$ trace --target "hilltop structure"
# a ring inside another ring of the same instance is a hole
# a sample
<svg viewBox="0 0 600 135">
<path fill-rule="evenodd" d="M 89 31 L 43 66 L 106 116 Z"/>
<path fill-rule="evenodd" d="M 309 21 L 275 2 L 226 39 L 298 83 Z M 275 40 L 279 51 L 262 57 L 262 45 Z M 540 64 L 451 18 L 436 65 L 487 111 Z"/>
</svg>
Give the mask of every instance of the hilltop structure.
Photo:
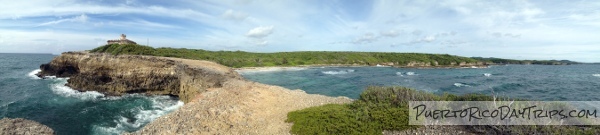
<svg viewBox="0 0 600 135">
<path fill-rule="evenodd" d="M 107 40 L 107 44 L 117 44 L 121 45 L 126 44 L 137 44 L 137 43 L 128 39 L 126 39 L 126 35 L 125 34 L 121 34 L 121 35 L 120 39 L 112 40 Z"/>
</svg>

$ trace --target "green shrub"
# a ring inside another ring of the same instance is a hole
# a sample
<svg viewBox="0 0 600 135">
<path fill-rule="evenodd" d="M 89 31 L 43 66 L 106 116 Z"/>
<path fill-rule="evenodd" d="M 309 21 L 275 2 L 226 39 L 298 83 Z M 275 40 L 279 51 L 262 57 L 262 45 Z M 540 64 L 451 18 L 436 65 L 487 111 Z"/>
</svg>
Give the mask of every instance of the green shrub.
<svg viewBox="0 0 600 135">
<path fill-rule="evenodd" d="M 419 127 L 408 125 L 408 101 L 491 101 L 495 99 L 491 96 L 476 94 L 454 95 L 446 93 L 440 96 L 434 94 L 403 87 L 387 87 L 371 86 L 361 93 L 360 98 L 351 103 L 342 105 L 336 104 L 332 104 L 308 108 L 301 110 L 293 111 L 289 113 L 286 122 L 294 122 L 290 133 L 297 134 L 381 134 L 383 130 L 391 130 L 395 131 L 411 129 Z M 486 125 L 482 126 L 476 125 L 465 125 L 464 128 L 477 134 L 595 134 L 600 133 L 600 126 L 551 126 L 529 125 L 514 125 L 510 126 L 500 125 Z M 513 100 L 500 97 L 495 100 Z"/>
<path fill-rule="evenodd" d="M 140 55 L 154 55 L 156 51 L 154 48 L 147 46 L 131 44 L 126 44 L 122 45 L 116 44 L 108 44 L 110 45 L 106 45 L 90 50 L 90 52 L 105 53 L 109 53 L 115 55 L 123 54 Z"/>
</svg>

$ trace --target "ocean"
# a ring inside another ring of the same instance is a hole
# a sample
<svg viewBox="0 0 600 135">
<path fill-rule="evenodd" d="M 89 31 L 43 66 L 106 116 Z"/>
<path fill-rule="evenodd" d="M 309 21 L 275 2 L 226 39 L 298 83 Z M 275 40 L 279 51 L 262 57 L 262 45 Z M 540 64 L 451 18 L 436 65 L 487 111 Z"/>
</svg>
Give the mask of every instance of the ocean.
<svg viewBox="0 0 600 135">
<path fill-rule="evenodd" d="M 260 70 L 256 71 L 248 70 L 239 72 L 247 79 L 262 83 L 281 86 L 291 89 L 301 89 L 311 94 L 318 94 L 330 96 L 344 96 L 357 99 L 362 91 L 368 86 L 372 85 L 379 86 L 402 86 L 439 94 L 447 93 L 460 95 L 470 93 L 474 93 L 532 100 L 549 101 L 600 101 L 600 64 L 582 64 L 580 65 L 499 65 L 486 68 L 427 69 L 380 67 L 327 67 L 293 68 L 282 70 Z"/>
<path fill-rule="evenodd" d="M 110 97 L 97 92 L 79 92 L 65 86 L 68 78 L 62 78 L 50 77 L 50 79 L 41 79 L 35 76 L 35 73 L 39 72 L 39 65 L 50 62 L 55 55 L 45 54 L 0 54 L 0 118 L 23 118 L 35 121 L 48 126 L 54 130 L 56 134 L 62 135 L 111 134 L 119 134 L 125 132 L 132 132 L 138 130 L 151 121 L 180 107 L 184 104 L 176 98 L 167 96 L 147 96 L 136 94 L 127 95 L 118 97 Z"/>
</svg>

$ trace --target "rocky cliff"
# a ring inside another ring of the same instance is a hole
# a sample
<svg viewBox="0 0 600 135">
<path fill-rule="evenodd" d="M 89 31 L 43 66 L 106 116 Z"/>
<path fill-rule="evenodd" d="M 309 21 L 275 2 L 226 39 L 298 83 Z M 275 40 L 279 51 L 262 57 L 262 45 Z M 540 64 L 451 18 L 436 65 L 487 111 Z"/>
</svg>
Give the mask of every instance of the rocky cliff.
<svg viewBox="0 0 600 135">
<path fill-rule="evenodd" d="M 138 93 L 168 95 L 178 96 L 183 102 L 189 102 L 193 97 L 209 88 L 222 87 L 222 83 L 230 79 L 241 79 L 242 77 L 233 70 L 227 67 L 212 62 L 204 61 L 194 61 L 183 59 L 159 57 L 134 55 L 114 55 L 98 53 L 76 52 L 66 52 L 59 56 L 54 58 L 51 62 L 40 66 L 42 71 L 37 75 L 41 77 L 48 76 L 69 77 L 67 85 L 72 88 L 81 91 L 96 91 L 110 95 L 116 96 L 131 93 Z"/>
</svg>

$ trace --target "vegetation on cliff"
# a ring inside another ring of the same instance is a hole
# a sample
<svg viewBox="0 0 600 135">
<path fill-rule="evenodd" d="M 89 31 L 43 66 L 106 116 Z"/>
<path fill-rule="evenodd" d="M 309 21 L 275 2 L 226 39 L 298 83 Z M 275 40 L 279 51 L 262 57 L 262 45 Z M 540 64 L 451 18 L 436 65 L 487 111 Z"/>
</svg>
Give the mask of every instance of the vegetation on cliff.
<svg viewBox="0 0 600 135">
<path fill-rule="evenodd" d="M 375 65 L 385 63 L 392 63 L 403 66 L 412 63 L 420 63 L 421 65 L 442 66 L 450 66 L 454 63 L 455 66 L 461 63 L 475 63 L 479 61 L 471 58 L 450 55 L 446 54 L 401 53 L 367 52 L 318 52 L 314 51 L 296 52 L 260 53 L 255 53 L 239 51 L 210 51 L 198 49 L 155 48 L 139 45 L 124 45 L 112 44 L 99 47 L 92 50 L 89 52 L 110 53 L 116 55 L 123 54 L 146 55 L 183 58 L 187 59 L 206 60 L 213 61 L 231 67 L 253 67 L 276 66 L 287 66 L 329 64 L 362 65 Z"/>
<path fill-rule="evenodd" d="M 493 101 L 495 97 L 479 94 L 454 95 L 450 94 L 438 95 L 403 87 L 388 87 L 370 86 L 361 94 L 360 98 L 349 104 L 340 105 L 338 104 L 332 104 L 308 108 L 288 113 L 288 119 L 285 121 L 294 123 L 291 130 L 292 134 L 382 134 L 383 130 L 393 131 L 414 129 L 420 126 L 408 125 L 408 101 Z M 464 126 L 477 134 L 595 134 L 600 132 L 600 127 L 596 126 L 532 126 L 513 126 L 490 125 L 486 126 Z M 495 100 L 510 100 L 506 98 L 498 98 Z M 451 130 L 447 134 L 453 134 Z"/>
<path fill-rule="evenodd" d="M 489 63 L 502 64 L 528 64 L 547 65 L 564 65 L 579 64 L 581 63 L 567 60 L 516 60 L 510 59 L 494 58 L 472 57 L 470 57 L 477 60 L 482 61 Z"/>
</svg>

